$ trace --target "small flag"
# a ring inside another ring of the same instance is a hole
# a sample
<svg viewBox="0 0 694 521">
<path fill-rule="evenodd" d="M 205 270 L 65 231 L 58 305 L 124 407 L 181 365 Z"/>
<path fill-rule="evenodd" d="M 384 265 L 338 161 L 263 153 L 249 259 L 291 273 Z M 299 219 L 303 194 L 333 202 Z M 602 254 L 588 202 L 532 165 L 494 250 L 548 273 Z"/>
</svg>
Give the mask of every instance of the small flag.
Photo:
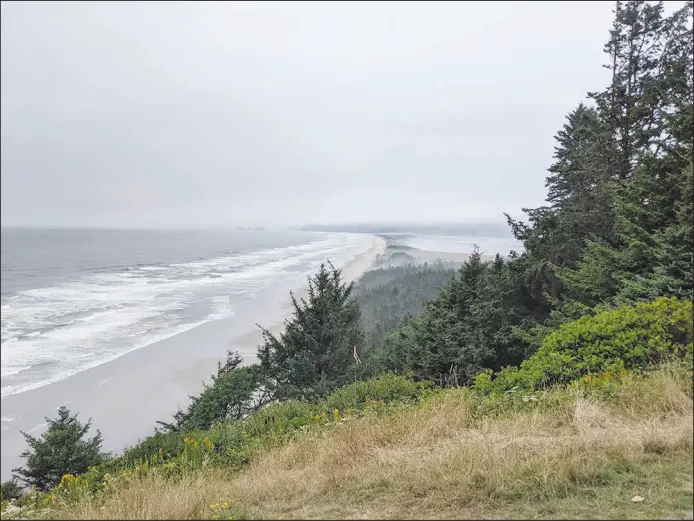
<svg viewBox="0 0 694 521">
<path fill-rule="evenodd" d="M 354 349 L 353 356 L 355 360 L 357 363 L 361 363 L 361 361 L 358 354 L 357 347 L 355 344 Z"/>
</svg>

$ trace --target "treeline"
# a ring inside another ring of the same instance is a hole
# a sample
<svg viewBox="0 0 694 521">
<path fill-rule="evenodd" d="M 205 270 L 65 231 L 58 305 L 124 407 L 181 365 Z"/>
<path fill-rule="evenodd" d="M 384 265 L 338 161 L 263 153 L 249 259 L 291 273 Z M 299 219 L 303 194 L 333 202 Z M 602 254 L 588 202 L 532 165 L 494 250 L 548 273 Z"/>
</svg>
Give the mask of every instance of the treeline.
<svg viewBox="0 0 694 521">
<path fill-rule="evenodd" d="M 447 284 L 455 276 L 455 269 L 442 261 L 433 264 L 392 266 L 367 272 L 360 278 L 355 289 L 355 296 L 362 313 L 362 325 L 365 335 L 365 340 L 359 351 L 362 358 L 368 358 L 370 354 L 384 347 L 385 339 L 388 335 L 406 325 L 411 318 L 423 312 L 426 302 L 435 299 L 440 288 Z"/>
<path fill-rule="evenodd" d="M 455 270 L 442 263 L 386 267 L 365 273 L 356 285 L 343 283 L 340 270 L 329 264 L 321 266 L 318 273 L 310 277 L 307 299 L 298 300 L 292 295 L 293 313 L 283 332 L 276 336 L 263 328 L 264 342 L 258 349 L 259 365 L 241 366 L 242 358 L 236 353 L 230 353 L 201 395 L 192 397 L 188 410 L 176 412 L 173 422 L 159 422 L 165 431 L 210 429 L 216 422 L 242 419 L 273 401 L 299 400 L 304 401 L 317 401 L 344 384 L 382 373 L 378 358 L 369 355 L 382 351 L 386 337 L 401 328 L 422 311 L 427 301 L 436 297 L 438 290 L 453 278 Z M 360 362 L 354 359 L 355 346 Z"/>
<path fill-rule="evenodd" d="M 468 384 L 479 371 L 515 365 L 535 352 L 547 332 L 563 323 L 602 310 L 668 296 L 691 300 L 694 251 L 692 201 L 693 88 L 692 81 L 692 1 L 667 17 L 661 3 L 617 2 L 614 21 L 605 50 L 612 81 L 603 91 L 588 93 L 588 98 L 568 114 L 565 123 L 556 135 L 555 160 L 548 169 L 546 206 L 525 209 L 527 223 L 507 218 L 515 237 L 525 245 L 522 255 L 513 253 L 508 263 L 497 257 L 493 263 L 483 263 L 475 254 L 419 317 L 412 320 L 401 331 L 390 336 L 381 354 L 382 367 L 445 383 Z"/>
<path fill-rule="evenodd" d="M 204 430 L 219 424 L 241 422 L 273 401 L 319 402 L 337 388 L 387 371 L 448 386 L 465 385 L 503 392 L 506 385 L 533 389 L 547 382 L 563 382 L 563 375 L 579 376 L 593 371 L 640 368 L 669 356 L 692 355 L 691 311 L 694 263 L 693 166 L 694 125 L 692 1 L 670 15 L 665 15 L 662 3 L 617 2 L 614 21 L 605 50 L 612 81 L 602 91 L 594 92 L 567 115 L 565 125 L 557 132 L 554 161 L 549 168 L 546 205 L 524 209 L 528 221 L 507 221 L 525 251 L 484 263 L 477 251 L 459 269 L 404 267 L 367 273 L 358 289 L 342 280 L 340 271 L 328 265 L 311 278 L 307 299 L 293 299 L 293 315 L 279 336 L 263 329 L 264 341 L 258 348 L 259 365 L 242 367 L 238 355 L 231 353 L 208 387 L 156 435 L 126 452 L 114 465 L 126 466 L 170 447 L 174 458 L 183 449 L 185 433 Z M 51 477 L 76 469 L 50 468 Z M 51 451 L 35 447 L 50 458 Z"/>
</svg>

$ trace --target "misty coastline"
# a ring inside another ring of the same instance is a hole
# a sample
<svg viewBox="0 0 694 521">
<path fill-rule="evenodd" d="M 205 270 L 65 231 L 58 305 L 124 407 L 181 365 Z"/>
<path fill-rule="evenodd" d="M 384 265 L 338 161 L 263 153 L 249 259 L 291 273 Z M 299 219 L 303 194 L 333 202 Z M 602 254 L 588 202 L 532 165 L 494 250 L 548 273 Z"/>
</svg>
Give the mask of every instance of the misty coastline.
<svg viewBox="0 0 694 521">
<path fill-rule="evenodd" d="M 45 427 L 45 416 L 51 417 L 62 404 L 78 412 L 83 419 L 92 418 L 94 426 L 103 432 L 106 450 L 118 452 L 151 434 L 158 420 L 168 421 L 176 410 L 187 406 L 190 395 L 197 395 L 228 350 L 238 351 L 248 364 L 256 362 L 255 350 L 262 338 L 256 322 L 273 331 L 279 331 L 290 309 L 289 292 L 293 291 L 298 296 L 305 294 L 305 286 L 295 278 L 258 291 L 254 299 L 246 301 L 231 317 L 207 322 L 146 346 L 123 354 L 116 358 L 39 387 L 2 397 L 2 413 L 1 480 L 11 478 L 11 469 L 22 462 L 18 457 L 26 444 L 20 430 L 37 436 Z M 377 256 L 383 252 L 385 244 L 382 239 L 372 236 L 369 247 L 343 264 L 337 263 L 347 280 L 355 280 L 373 265 Z"/>
</svg>

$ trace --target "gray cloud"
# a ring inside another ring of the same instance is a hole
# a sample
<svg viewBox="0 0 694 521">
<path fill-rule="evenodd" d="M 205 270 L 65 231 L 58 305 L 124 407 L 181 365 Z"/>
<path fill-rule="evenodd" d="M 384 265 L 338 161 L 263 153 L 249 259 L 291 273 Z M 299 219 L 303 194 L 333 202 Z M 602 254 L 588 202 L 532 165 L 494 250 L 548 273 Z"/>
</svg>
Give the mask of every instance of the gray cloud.
<svg viewBox="0 0 694 521">
<path fill-rule="evenodd" d="M 504 210 L 518 215 L 521 206 L 539 205 L 544 197 L 544 178 L 551 159 L 554 133 L 588 90 L 601 89 L 608 80 L 602 49 L 612 20 L 611 3 L 593 2 L 403 2 L 291 3 L 287 2 L 95 3 L 2 3 L 2 225 L 139 226 L 294 224 L 305 222 L 448 220 L 499 217 Z"/>
</svg>

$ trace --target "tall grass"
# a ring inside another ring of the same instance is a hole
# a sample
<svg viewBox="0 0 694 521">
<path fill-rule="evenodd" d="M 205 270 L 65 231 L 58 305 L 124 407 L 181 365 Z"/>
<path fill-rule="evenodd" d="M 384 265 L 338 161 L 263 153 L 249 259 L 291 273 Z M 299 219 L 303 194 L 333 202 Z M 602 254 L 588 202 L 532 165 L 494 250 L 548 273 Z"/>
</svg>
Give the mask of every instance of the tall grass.
<svg viewBox="0 0 694 521">
<path fill-rule="evenodd" d="M 389 413 L 369 415 L 301 436 L 282 447 L 256 458 L 246 470 L 234 474 L 211 468 L 204 468 L 174 484 L 153 474 L 117 492 L 102 503 L 88 501 L 59 505 L 50 512 L 52 517 L 70 519 L 162 519 L 247 518 L 251 519 L 342 518 L 588 518 L 692 518 L 692 376 L 665 368 L 641 378 L 627 378 L 616 391 L 607 393 L 575 388 L 543 393 L 535 402 L 492 409 L 495 413 L 485 414 L 479 397 L 463 388 L 434 393 L 420 403 Z M 637 494 L 645 499 L 638 504 L 630 500 Z"/>
</svg>

